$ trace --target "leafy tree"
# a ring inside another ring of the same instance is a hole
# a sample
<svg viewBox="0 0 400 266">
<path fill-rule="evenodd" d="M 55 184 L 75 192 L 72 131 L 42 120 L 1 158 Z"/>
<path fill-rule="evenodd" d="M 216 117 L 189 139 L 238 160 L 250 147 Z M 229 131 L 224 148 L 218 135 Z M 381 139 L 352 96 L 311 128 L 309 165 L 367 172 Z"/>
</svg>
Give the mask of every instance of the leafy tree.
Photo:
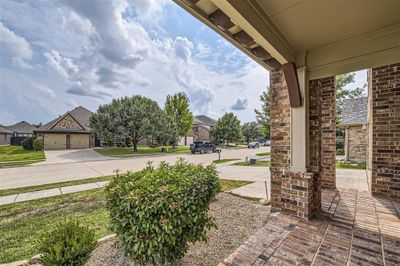
<svg viewBox="0 0 400 266">
<path fill-rule="evenodd" d="M 267 90 L 262 92 L 260 96 L 260 100 L 262 104 L 261 109 L 262 110 L 259 110 L 255 109 L 256 117 L 257 121 L 260 125 L 260 131 L 259 133 L 265 138 L 269 138 L 270 136 L 270 101 L 269 88 L 267 88 Z"/>
<path fill-rule="evenodd" d="M 99 138 L 104 142 L 113 143 L 123 142 L 128 143 L 132 142 L 135 151 L 137 151 L 137 145 L 139 141 L 145 138 L 153 138 L 159 136 L 159 132 L 161 127 L 161 123 L 162 111 L 156 102 L 146 97 L 137 95 L 137 96 L 118 98 L 120 99 L 113 99 L 111 103 L 102 105 L 100 106 L 95 114 L 90 117 L 90 125 Z"/>
<path fill-rule="evenodd" d="M 248 122 L 243 124 L 242 129 L 243 135 L 247 143 L 248 143 L 258 137 L 260 129 L 260 127 L 258 123 L 256 122 Z"/>
<path fill-rule="evenodd" d="M 188 131 L 192 128 L 193 120 L 193 115 L 190 110 L 189 104 L 189 100 L 186 94 L 182 92 L 176 94 L 167 96 L 164 109 L 169 118 L 171 124 L 170 127 L 170 140 L 174 146 L 179 139 L 179 138 L 187 135 Z"/>
<path fill-rule="evenodd" d="M 230 113 L 226 113 L 219 119 L 218 120 L 214 127 L 214 133 L 217 140 L 226 142 L 227 146 L 230 142 L 239 141 L 241 141 L 240 140 L 242 136 L 242 132 L 240 124 L 240 120 L 231 112 Z"/>
</svg>

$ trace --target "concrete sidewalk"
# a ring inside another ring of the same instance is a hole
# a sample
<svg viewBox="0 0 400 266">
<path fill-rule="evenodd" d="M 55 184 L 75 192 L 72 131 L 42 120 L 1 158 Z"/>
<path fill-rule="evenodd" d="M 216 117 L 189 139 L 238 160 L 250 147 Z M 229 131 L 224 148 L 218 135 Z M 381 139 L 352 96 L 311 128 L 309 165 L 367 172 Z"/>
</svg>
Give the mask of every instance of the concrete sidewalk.
<svg viewBox="0 0 400 266">
<path fill-rule="evenodd" d="M 66 194 L 83 191 L 89 190 L 106 186 L 108 183 L 108 181 L 104 181 L 102 182 L 98 182 L 78 185 L 62 187 L 43 190 L 36 191 L 17 194 L 6 196 L 0 197 L 0 205 L 2 205 L 27 201 L 44 198 Z"/>
</svg>

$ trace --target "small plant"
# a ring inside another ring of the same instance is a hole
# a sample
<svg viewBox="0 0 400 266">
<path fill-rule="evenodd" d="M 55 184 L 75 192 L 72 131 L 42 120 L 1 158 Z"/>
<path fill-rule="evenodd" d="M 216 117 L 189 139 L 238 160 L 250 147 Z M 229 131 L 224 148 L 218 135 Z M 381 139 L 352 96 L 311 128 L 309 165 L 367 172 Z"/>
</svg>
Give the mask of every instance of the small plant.
<svg viewBox="0 0 400 266">
<path fill-rule="evenodd" d="M 112 228 L 116 233 L 124 253 L 138 263 L 143 264 L 149 263 L 154 264 L 174 263 L 183 257 L 188 249 L 188 243 L 207 240 L 206 232 L 216 225 L 213 218 L 208 215 L 209 205 L 211 201 L 220 190 L 218 173 L 214 165 L 205 166 L 189 164 L 182 159 L 177 161 L 175 165 L 170 165 L 162 161 L 156 169 L 150 163 L 143 171 L 121 175 L 116 175 L 106 189 L 108 207 L 110 211 L 110 219 Z"/>
<path fill-rule="evenodd" d="M 61 223 L 56 224 L 54 230 L 45 233 L 37 243 L 39 252 L 42 254 L 41 261 L 44 266 L 57 265 L 84 265 L 85 263 L 96 246 L 96 242 L 94 232 L 89 229 L 88 227 L 80 225 L 78 221 L 66 221 Z"/>
<path fill-rule="evenodd" d="M 22 142 L 22 147 L 26 150 L 33 150 L 33 146 L 34 138 L 32 137 L 29 137 L 25 138 Z"/>
<path fill-rule="evenodd" d="M 33 142 L 33 148 L 35 151 L 39 151 L 43 150 L 43 144 L 42 140 L 36 139 Z"/>
</svg>

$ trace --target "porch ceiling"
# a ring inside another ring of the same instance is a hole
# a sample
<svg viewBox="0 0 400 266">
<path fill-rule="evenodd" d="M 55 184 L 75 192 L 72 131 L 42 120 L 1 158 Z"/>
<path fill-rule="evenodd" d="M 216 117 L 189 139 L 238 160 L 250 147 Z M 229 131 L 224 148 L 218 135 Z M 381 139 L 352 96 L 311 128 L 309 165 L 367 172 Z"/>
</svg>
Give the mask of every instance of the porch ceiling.
<svg viewBox="0 0 400 266">
<path fill-rule="evenodd" d="M 400 62 L 400 0 L 285 0 L 173 0 L 178 4 L 212 28 L 267 69 L 272 69 L 288 62 L 295 62 L 299 66 L 307 66 L 310 72 L 310 78 L 319 78 L 376 66 Z"/>
</svg>

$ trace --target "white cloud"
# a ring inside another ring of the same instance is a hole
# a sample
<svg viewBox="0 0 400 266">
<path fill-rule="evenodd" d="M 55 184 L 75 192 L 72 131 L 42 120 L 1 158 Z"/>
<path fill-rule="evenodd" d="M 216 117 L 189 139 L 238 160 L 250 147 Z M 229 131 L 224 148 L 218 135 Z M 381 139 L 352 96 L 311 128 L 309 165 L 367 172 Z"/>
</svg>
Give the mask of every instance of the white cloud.
<svg viewBox="0 0 400 266">
<path fill-rule="evenodd" d="M 52 50 L 50 53 L 44 53 L 44 55 L 47 59 L 47 64 L 51 67 L 62 76 L 65 78 L 69 78 L 79 71 L 79 67 L 73 63 L 73 60 L 69 58 L 61 56 L 57 51 Z"/>
<path fill-rule="evenodd" d="M 191 51 L 193 48 L 193 43 L 188 40 L 187 38 L 178 36 L 175 40 L 174 44 L 175 52 L 176 56 L 186 61 L 187 61 L 190 59 L 191 55 Z"/>
<path fill-rule="evenodd" d="M 31 59 L 33 52 L 30 45 L 25 38 L 17 35 L 3 24 L 4 23 L 0 22 L 0 37 L 1 35 L 0 41 L 2 49 L 7 50 L 14 64 L 23 68 L 28 68 L 29 64 L 25 61 Z"/>
<path fill-rule="evenodd" d="M 239 111 L 245 110 L 248 106 L 249 102 L 247 98 L 240 98 L 242 99 L 237 99 L 236 101 L 231 107 L 232 110 Z"/>
<path fill-rule="evenodd" d="M 55 98 L 56 96 L 53 90 L 51 90 L 48 86 L 44 84 L 40 84 L 33 82 L 31 82 L 32 87 L 33 86 L 37 93 L 47 98 Z"/>
<path fill-rule="evenodd" d="M 26 2 L 18 2 L 2 0 L 2 20 L 19 34 L 28 44 L 33 54 L 30 60 L 36 67 L 28 72 L 14 73 L 29 83 L 33 81 L 46 87 L 35 88 L 30 85 L 30 90 L 35 89 L 44 99 L 36 103 L 50 106 L 58 113 L 62 113 L 71 106 L 84 105 L 96 110 L 98 104 L 108 102 L 112 98 L 135 94 L 140 94 L 155 99 L 162 106 L 166 95 L 184 90 L 190 98 L 192 111 L 196 114 L 206 114 L 216 118 L 221 114 L 221 110 L 228 110 L 235 99 L 240 99 L 245 95 L 250 95 L 247 102 L 248 107 L 254 107 L 258 104 L 260 91 L 264 88 L 267 80 L 266 71 L 239 52 L 224 40 L 201 34 L 188 35 L 168 28 L 163 28 L 161 19 L 168 13 L 165 8 L 169 1 L 163 0 L 122 0 L 93 2 L 93 1 L 43 1 L 38 4 L 34 1 Z M 237 114 L 247 120 L 254 120 L 253 108 L 247 108 Z M 59 104 L 50 104 L 51 93 L 62 98 Z M 15 63 L 22 66 L 27 60 L 14 59 Z M 207 33 L 208 29 L 203 25 L 197 30 Z M 17 20 L 15 13 L 24 14 L 23 18 Z M 18 85 L 9 82 L 10 91 Z M 175 17 L 177 24 L 183 18 Z M 175 22 L 170 16 L 166 21 Z M 52 71 L 56 71 L 60 75 L 52 75 Z M 19 113 L 17 106 L 14 110 Z"/>
</svg>

